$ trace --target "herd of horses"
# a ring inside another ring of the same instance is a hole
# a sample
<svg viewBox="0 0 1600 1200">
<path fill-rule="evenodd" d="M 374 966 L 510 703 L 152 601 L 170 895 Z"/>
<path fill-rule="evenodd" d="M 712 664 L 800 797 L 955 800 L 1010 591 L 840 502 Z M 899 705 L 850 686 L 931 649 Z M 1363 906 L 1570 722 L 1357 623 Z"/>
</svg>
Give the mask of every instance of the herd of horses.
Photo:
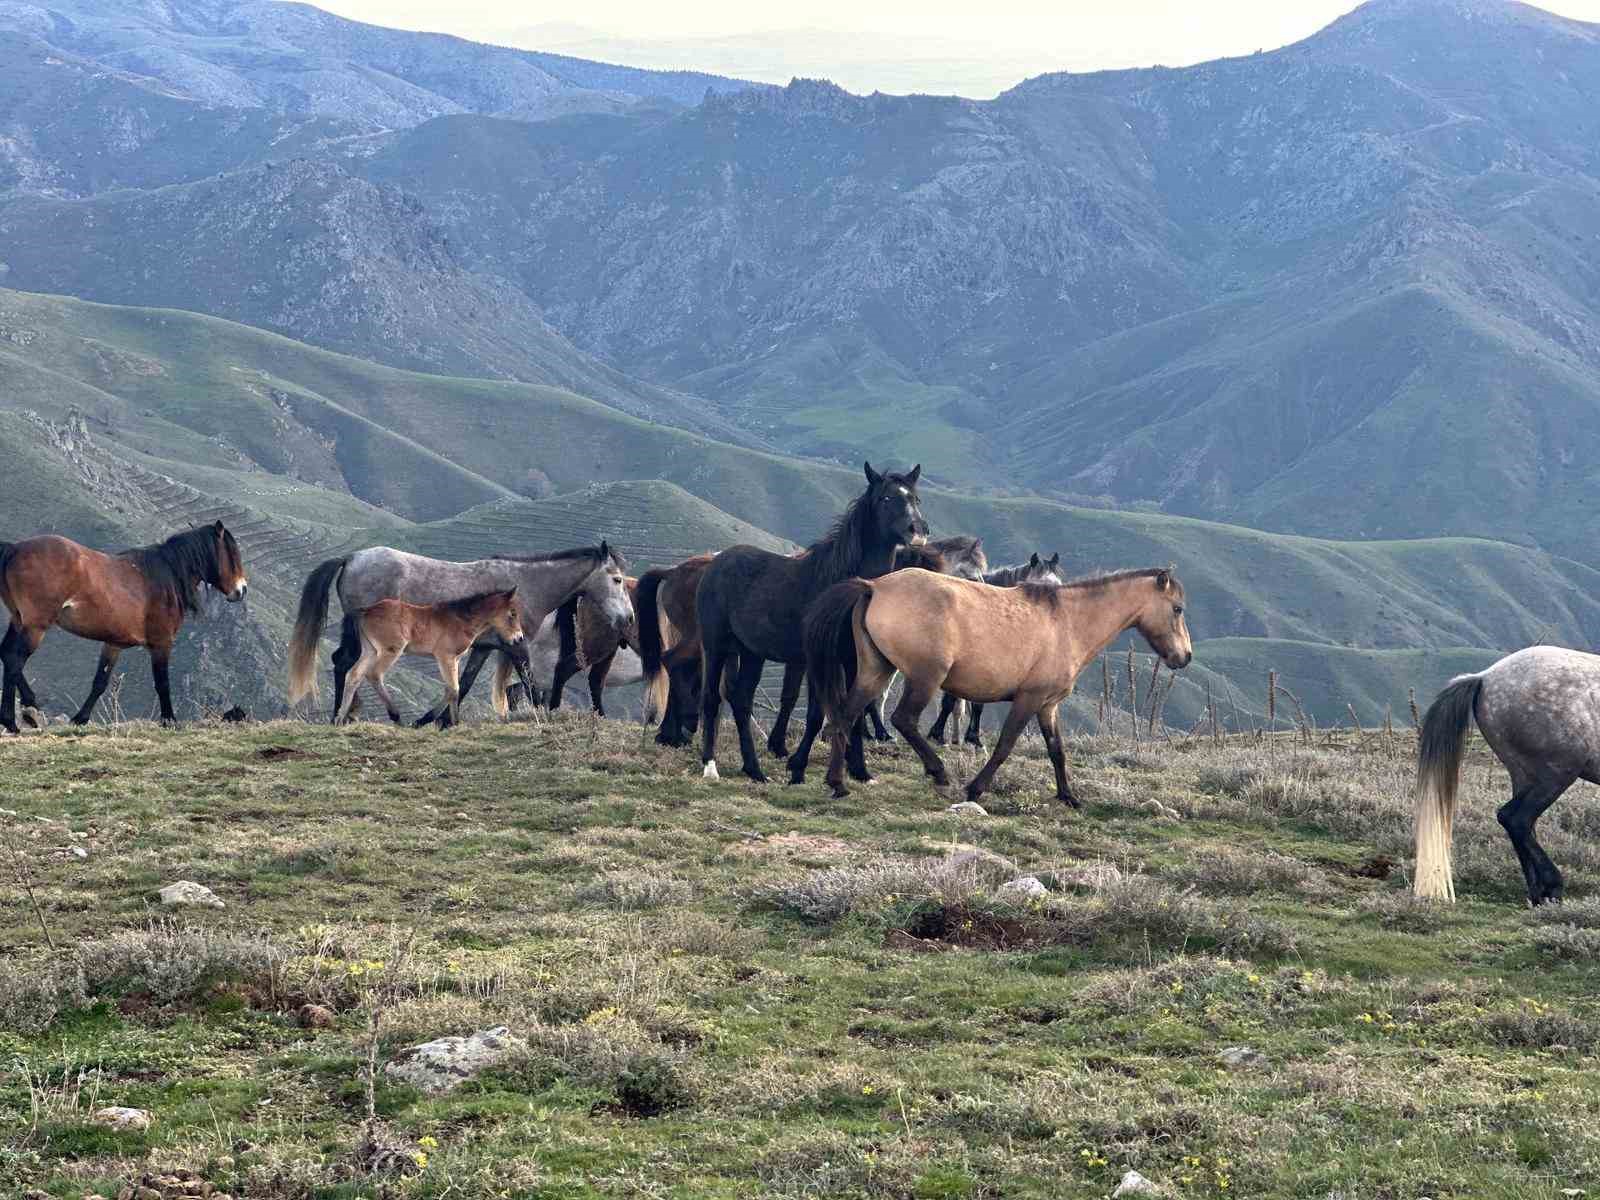
<svg viewBox="0 0 1600 1200">
<path fill-rule="evenodd" d="M 785 762 L 791 783 L 803 783 L 814 741 L 828 728 L 827 782 L 835 798 L 848 795 L 847 778 L 867 782 L 866 737 L 889 738 L 882 707 L 896 676 L 904 681 L 889 723 L 914 750 L 935 787 L 946 787 L 949 774 L 938 750 L 963 702 L 972 708 L 965 741 L 979 746 L 982 705 L 1005 701 L 1011 706 L 989 756 L 965 789 L 969 801 L 983 796 L 1029 723 L 1036 723 L 1051 761 L 1057 799 L 1076 809 L 1058 713 L 1082 670 L 1124 633 L 1135 630 L 1168 668 L 1182 670 L 1193 660 L 1183 586 L 1170 566 L 1062 578 L 1059 554 L 992 571 L 977 537 L 930 539 L 918 492 L 921 470 L 881 473 L 865 464 L 866 486 L 818 541 L 794 555 L 743 545 L 633 577 L 610 545 L 453 563 L 379 546 L 317 565 L 304 584 L 288 651 L 290 705 L 317 695 L 317 648 L 336 592 L 344 615 L 332 661 L 334 723 L 353 718 L 361 685 L 370 681 L 392 721 L 402 719 L 383 677 L 403 654 L 432 656 L 445 686 L 442 701 L 415 722 L 449 727 L 480 670 L 495 657 L 491 700 L 503 715 L 522 697 L 558 706 L 568 680 L 585 667 L 596 712 L 609 685 L 645 684 L 645 721 L 659 723 L 657 742 L 682 747 L 698 733 L 703 774 L 716 779 L 720 706 L 729 703 L 744 775 L 766 782 L 751 716 L 766 663 L 783 665 L 781 700 L 765 749 Z M 1531 904 L 1561 900 L 1564 879 L 1533 835 L 1538 817 L 1578 779 L 1600 783 L 1600 656 L 1535 646 L 1449 683 L 1420 723 L 1416 794 L 1416 895 L 1453 901 L 1451 842 L 1457 786 L 1471 723 L 1511 773 L 1514 797 L 1497 813 L 1522 866 Z M 11 617 L 1 648 L 0 727 L 17 734 L 19 698 L 26 717 L 37 709 L 25 666 L 52 625 L 103 645 L 90 693 L 72 720 L 88 723 L 123 649 L 147 646 L 163 723 L 174 722 L 168 667 L 176 635 L 207 587 L 238 603 L 249 585 L 238 542 L 219 520 L 142 548 L 107 554 L 53 534 L 0 545 L 0 597 Z M 802 736 L 791 753 L 787 733 L 804 681 L 807 701 Z M 921 714 L 942 693 L 938 719 L 924 735 Z"/>
</svg>

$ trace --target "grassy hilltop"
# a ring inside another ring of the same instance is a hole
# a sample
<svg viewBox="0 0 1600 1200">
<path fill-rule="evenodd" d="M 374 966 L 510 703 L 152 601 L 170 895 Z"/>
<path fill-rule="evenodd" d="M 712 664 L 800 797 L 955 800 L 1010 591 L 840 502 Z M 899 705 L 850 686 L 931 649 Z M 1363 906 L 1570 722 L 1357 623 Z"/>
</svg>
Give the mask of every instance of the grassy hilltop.
<svg viewBox="0 0 1600 1200">
<path fill-rule="evenodd" d="M 1459 906 L 1423 907 L 1407 897 L 1411 737 L 1322 745 L 1074 739 L 1071 751 L 1085 810 L 1056 808 L 1039 746 L 1025 742 L 979 820 L 950 817 L 902 748 L 875 753 L 881 784 L 832 803 L 822 789 L 703 782 L 690 755 L 658 751 L 634 725 L 572 717 L 420 735 L 367 725 L 336 732 L 297 724 L 162 731 L 143 725 L 7 742 L 8 798 L 0 829 L 40 909 L 18 888 L 0 895 L 0 1192 L 69 1199 L 184 1170 L 232 1195 L 294 1200 L 365 1196 L 1097 1197 L 1136 1168 L 1173 1196 L 1555 1197 L 1600 1184 L 1600 1004 L 1595 997 L 1600 857 L 1592 792 L 1574 793 L 1550 814 L 1544 840 L 1572 883 L 1564 908 L 1522 912 L 1517 868 L 1492 816 L 1505 777 L 1483 757 L 1470 762 L 1458 843 Z M 527 1048 L 438 1099 L 378 1077 L 379 1142 L 406 1158 L 407 1175 L 373 1179 L 360 1163 L 369 1053 L 382 1065 L 405 1045 L 505 1024 Z M 169 916 L 152 907 L 153 890 L 182 877 L 212 886 L 228 907 Z M 115 1102 L 151 1111 L 149 1131 L 113 1134 L 87 1120 L 93 1107 Z M 1007 904 L 996 887 L 1025 872 L 1047 882 L 1044 900 Z M 330 1028 L 302 1029 L 295 1010 L 307 1002 L 332 1010 Z"/>
</svg>

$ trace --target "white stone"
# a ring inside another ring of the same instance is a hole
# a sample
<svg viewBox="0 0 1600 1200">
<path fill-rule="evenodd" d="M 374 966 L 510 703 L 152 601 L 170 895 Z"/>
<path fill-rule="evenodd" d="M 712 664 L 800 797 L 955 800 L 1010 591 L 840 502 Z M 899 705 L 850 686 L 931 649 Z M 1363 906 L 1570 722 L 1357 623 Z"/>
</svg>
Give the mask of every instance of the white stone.
<svg viewBox="0 0 1600 1200">
<path fill-rule="evenodd" d="M 174 906 L 202 906 L 220 909 L 225 907 L 224 902 L 207 887 L 191 881 L 183 880 L 166 886 L 160 889 L 159 896 L 163 905 Z"/>
<path fill-rule="evenodd" d="M 1048 895 L 1048 889 L 1037 877 L 1029 875 L 1011 881 L 1000 886 L 997 893 L 1003 900 L 1030 900 L 1042 898 Z"/>
<path fill-rule="evenodd" d="M 1135 1195 L 1157 1195 L 1161 1193 L 1157 1185 L 1137 1171 L 1129 1170 L 1123 1175 L 1121 1180 L 1112 1194 L 1113 1200 L 1119 1197 Z"/>
<path fill-rule="evenodd" d="M 446 1092 L 494 1065 L 526 1045 L 503 1025 L 465 1037 L 445 1037 L 401 1050 L 384 1068 L 385 1075 L 430 1094 Z"/>
<path fill-rule="evenodd" d="M 975 802 L 969 801 L 962 801 L 950 805 L 946 811 L 951 814 L 963 816 L 984 817 L 989 815 L 983 807 Z"/>
<path fill-rule="evenodd" d="M 1265 1055 L 1249 1046 L 1229 1046 L 1218 1052 L 1217 1058 L 1225 1066 L 1231 1069 L 1251 1069 L 1262 1065 L 1266 1062 Z"/>
<path fill-rule="evenodd" d="M 151 1126 L 153 1119 L 150 1113 L 141 1109 L 118 1106 L 107 1106 L 95 1110 L 90 1119 L 95 1124 L 120 1131 L 142 1132 Z"/>
</svg>

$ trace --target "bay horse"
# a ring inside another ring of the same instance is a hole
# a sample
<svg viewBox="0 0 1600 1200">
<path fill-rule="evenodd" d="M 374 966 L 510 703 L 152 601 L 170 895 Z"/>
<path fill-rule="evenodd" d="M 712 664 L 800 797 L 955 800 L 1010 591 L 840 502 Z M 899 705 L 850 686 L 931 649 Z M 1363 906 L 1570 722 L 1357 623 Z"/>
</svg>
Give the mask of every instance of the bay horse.
<svg viewBox="0 0 1600 1200">
<path fill-rule="evenodd" d="M 604 540 L 599 546 L 520 556 L 502 556 L 467 562 L 449 562 L 385 547 L 374 547 L 322 563 L 310 573 L 303 588 L 289 651 L 289 704 L 318 693 L 314 657 L 327 616 L 330 594 L 336 587 L 344 614 L 340 643 L 333 656 L 336 714 L 342 707 L 346 675 L 361 654 L 352 614 L 385 599 L 400 599 L 412 604 L 432 604 L 500 590 L 516 589 L 523 629 L 538 629 L 548 614 L 581 594 L 593 601 L 601 614 L 620 629 L 632 619 L 633 611 L 624 587 L 625 562 Z M 505 696 L 497 690 L 494 700 L 497 711 L 505 712 Z M 428 713 L 424 721 L 437 720 L 437 711 Z M 483 647 L 483 658 L 496 647 Z"/>
<path fill-rule="evenodd" d="M 457 721 L 460 694 L 458 672 L 460 657 L 488 633 L 526 669 L 527 653 L 515 588 L 431 605 L 416 605 L 388 598 L 353 614 L 362 649 L 346 680 L 348 688 L 333 723 L 344 724 L 363 680 L 371 681 L 393 722 L 400 723 L 399 711 L 384 684 L 385 675 L 402 655 L 430 655 L 436 662 L 445 690 L 438 724 L 444 729 Z"/>
<path fill-rule="evenodd" d="M 1036 550 L 1028 562 L 985 572 L 981 576 L 981 582 L 998 587 L 1014 587 L 1024 583 L 1060 585 L 1063 581 L 1059 572 L 1060 556 L 1059 552 L 1044 560 Z M 947 743 L 946 727 L 963 702 L 946 691 L 942 696 L 939 715 L 927 735 L 930 741 L 943 746 Z M 973 702 L 968 705 L 970 712 L 964 743 L 981 750 L 981 724 L 984 707 L 983 703 Z M 873 708 L 881 707 L 882 700 Z"/>
<path fill-rule="evenodd" d="M 553 711 L 560 707 L 566 685 L 572 677 L 582 671 L 587 673 L 592 711 L 604 717 L 603 694 L 604 689 L 639 681 L 642 676 L 638 655 L 637 578 L 628 577 L 623 581 L 630 603 L 634 608 L 634 619 L 621 630 L 600 615 L 590 603 L 580 597 L 571 616 L 574 623 L 569 649 L 552 619 L 542 626 L 530 652 L 535 657 L 534 670 L 543 670 L 547 658 L 552 679 L 548 707 Z M 647 693 L 644 720 L 647 725 L 655 719 L 655 697 Z M 620 661 L 622 668 L 614 681 L 611 677 Z"/>
<path fill-rule="evenodd" d="M 641 575 L 635 596 L 641 665 L 649 690 L 659 699 L 660 725 L 655 739 L 658 744 L 675 747 L 687 744 L 698 728 L 701 641 L 696 602 L 699 585 L 714 556 L 702 553 L 671 567 L 648 570 Z"/>
<path fill-rule="evenodd" d="M 89 696 L 71 720 L 78 725 L 87 724 L 124 649 L 147 646 L 163 724 L 175 722 L 168 667 L 175 638 L 187 614 L 198 612 L 201 586 L 209 586 L 234 603 L 245 599 L 248 582 L 237 541 L 220 520 L 147 546 L 108 555 L 57 535 L 42 535 L 14 543 L 0 543 L 0 598 L 10 613 L 10 624 L 0 648 L 4 671 L 3 695 L 0 699 L 0 727 L 17 734 L 15 703 L 19 694 L 25 706 L 35 708 L 35 696 L 24 675 L 24 666 L 52 624 L 103 646 Z"/>
<path fill-rule="evenodd" d="M 906 682 L 891 722 L 917 753 L 937 787 L 948 784 L 946 768 L 917 725 L 922 710 L 940 687 L 967 701 L 1011 701 L 1011 708 L 992 755 L 965 790 L 974 802 L 986 791 L 1028 721 L 1036 718 L 1054 766 L 1057 799 L 1078 808 L 1068 780 L 1057 706 L 1070 694 L 1080 671 L 1124 631 L 1136 628 L 1169 668 L 1180 670 L 1192 661 L 1192 645 L 1185 621 L 1184 588 L 1170 568 L 1110 573 L 1058 586 L 1030 584 L 1002 589 L 918 570 L 901 571 L 876 580 L 850 579 L 829 588 L 807 613 L 805 639 L 809 683 L 831 723 L 832 751 L 827 777 L 836 798 L 848 795 L 843 769 L 854 723 L 897 668 Z"/>
<path fill-rule="evenodd" d="M 1481 672 L 1453 678 L 1430 705 L 1421 723 L 1414 801 L 1416 864 L 1413 891 L 1417 897 L 1455 901 L 1452 862 L 1453 823 L 1459 779 L 1468 733 L 1474 720 L 1486 743 L 1509 773 L 1513 796 L 1496 812 L 1522 868 L 1530 905 L 1562 900 L 1565 880 L 1535 837 L 1536 822 L 1578 779 L 1600 784 L 1600 657 L 1570 649 L 1536 645 L 1508 655 Z"/>
<path fill-rule="evenodd" d="M 737 674 L 729 680 L 730 704 L 738 733 L 744 774 L 756 782 L 767 781 L 750 730 L 751 707 L 765 661 L 802 664 L 806 655 L 801 626 L 806 608 L 815 597 L 841 580 L 859 576 L 874 577 L 891 570 L 898 548 L 926 541 L 927 529 L 917 493 L 921 465 L 904 474 L 876 472 L 869 462 L 864 465 L 867 487 L 845 510 L 828 533 L 799 556 L 789 557 L 746 545 L 732 547 L 715 556 L 696 591 L 696 609 L 702 640 L 701 711 L 702 760 L 706 778 L 717 778 L 715 755 L 724 670 L 737 658 Z"/>
</svg>

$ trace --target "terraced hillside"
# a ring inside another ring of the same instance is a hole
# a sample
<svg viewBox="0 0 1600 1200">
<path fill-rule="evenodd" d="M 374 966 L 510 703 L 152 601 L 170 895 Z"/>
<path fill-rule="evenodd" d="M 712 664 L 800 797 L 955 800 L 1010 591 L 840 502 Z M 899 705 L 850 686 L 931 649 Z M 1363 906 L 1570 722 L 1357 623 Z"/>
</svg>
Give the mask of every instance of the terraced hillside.
<svg viewBox="0 0 1600 1200">
<path fill-rule="evenodd" d="M 59 529 L 100 545 L 140 544 L 208 514 L 242 522 L 264 545 L 249 621 L 255 648 L 237 664 L 207 662 L 215 681 L 194 694 L 276 712 L 282 668 L 274 661 L 299 581 L 318 560 L 360 545 L 390 543 L 457 558 L 613 540 L 639 566 L 746 540 L 775 547 L 809 543 L 860 489 L 860 471 L 713 442 L 554 388 L 424 375 L 376 365 L 212 318 L 0 291 L 0 413 L 11 413 L 13 472 L 0 535 L 35 533 L 44 511 Z M 1600 577 L 1587 567 L 1532 549 L 1470 538 L 1357 543 L 1284 536 L 1158 514 L 1083 509 L 1045 500 L 967 496 L 928 483 L 924 508 L 937 531 L 979 533 L 996 563 L 1059 550 L 1070 570 L 1175 562 L 1191 590 L 1200 661 L 1174 686 L 1169 717 L 1179 723 L 1198 717 L 1208 686 L 1247 719 L 1263 706 L 1265 672 L 1277 668 L 1319 719 L 1344 720 L 1348 703 L 1371 725 L 1389 706 L 1403 712 L 1409 687 L 1424 697 L 1458 669 L 1535 640 L 1587 646 L 1600 640 Z M 48 651 L 42 670 L 56 678 L 53 654 L 71 655 L 64 698 L 90 676 L 87 647 Z M 130 703 L 146 703 L 141 666 L 127 672 Z"/>
</svg>

